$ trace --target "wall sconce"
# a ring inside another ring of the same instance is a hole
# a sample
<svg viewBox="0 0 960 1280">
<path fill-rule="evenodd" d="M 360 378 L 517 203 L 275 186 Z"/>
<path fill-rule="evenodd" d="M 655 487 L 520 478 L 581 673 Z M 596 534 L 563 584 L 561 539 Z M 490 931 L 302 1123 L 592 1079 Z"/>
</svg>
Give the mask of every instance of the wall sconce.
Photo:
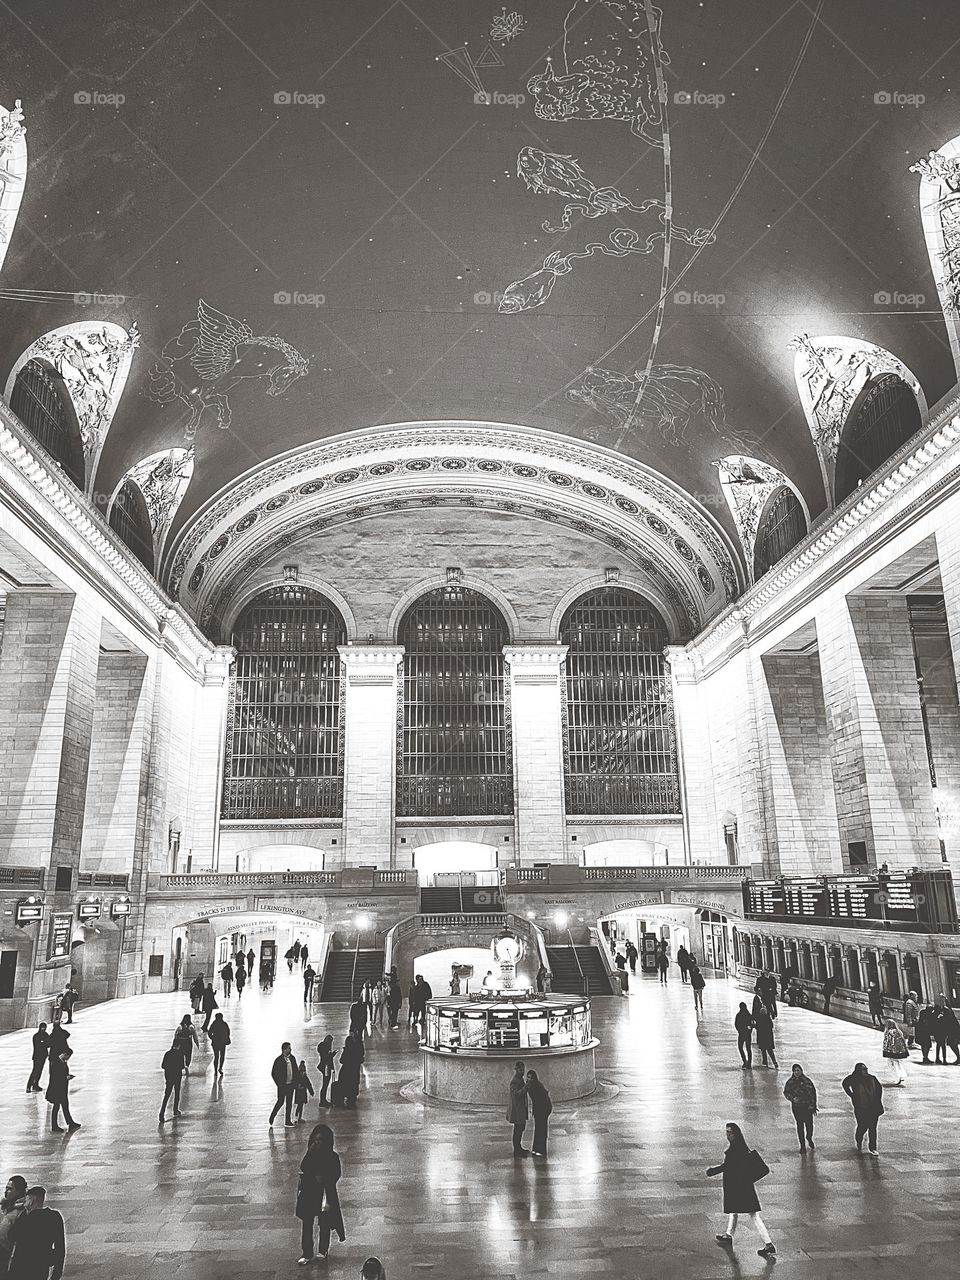
<svg viewBox="0 0 960 1280">
<path fill-rule="evenodd" d="M 299 581 L 299 566 L 295 564 L 289 564 L 283 566 L 282 570 L 284 582 L 295 584 Z"/>
<path fill-rule="evenodd" d="M 613 585 L 618 583 L 620 578 L 620 572 L 619 567 L 612 566 L 604 568 L 604 574 L 605 582 L 609 585 Z"/>
</svg>

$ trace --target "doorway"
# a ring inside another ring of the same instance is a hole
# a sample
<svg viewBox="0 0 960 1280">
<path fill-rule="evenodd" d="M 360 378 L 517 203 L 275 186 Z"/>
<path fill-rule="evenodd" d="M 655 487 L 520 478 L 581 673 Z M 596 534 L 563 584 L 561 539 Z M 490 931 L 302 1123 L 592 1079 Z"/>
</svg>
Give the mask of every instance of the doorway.
<svg viewBox="0 0 960 1280">
<path fill-rule="evenodd" d="M 498 884 L 498 854 L 494 846 L 476 842 L 449 841 L 429 844 L 414 850 L 413 864 L 418 873 L 421 887 L 472 887 Z"/>
</svg>

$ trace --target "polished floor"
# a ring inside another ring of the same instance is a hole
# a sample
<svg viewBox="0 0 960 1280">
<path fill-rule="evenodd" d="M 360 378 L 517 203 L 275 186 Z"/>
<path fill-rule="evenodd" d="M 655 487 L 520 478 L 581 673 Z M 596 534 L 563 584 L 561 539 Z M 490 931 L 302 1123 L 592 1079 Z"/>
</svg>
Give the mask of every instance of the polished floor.
<svg viewBox="0 0 960 1280">
<path fill-rule="evenodd" d="M 610 1101 L 557 1107 L 547 1163 L 512 1159 L 507 1125 L 499 1112 L 460 1112 L 404 1100 L 399 1090 L 418 1073 L 418 1052 L 410 1032 L 375 1032 L 368 1052 L 366 1088 L 357 1111 L 329 1113 L 345 1168 L 341 1189 L 348 1239 L 309 1271 L 354 1278 L 368 1253 L 380 1255 L 390 1276 L 486 1277 L 747 1277 L 769 1273 L 749 1224 L 742 1224 L 732 1255 L 713 1243 L 722 1223 L 719 1179 L 706 1180 L 704 1169 L 722 1157 L 724 1121 L 736 1119 L 772 1168 L 761 1188 L 765 1219 L 779 1250 L 777 1279 L 956 1277 L 960 1240 L 960 1068 L 911 1067 L 906 1088 L 887 1090 L 878 1163 L 854 1150 L 852 1113 L 838 1082 L 859 1058 L 880 1069 L 880 1034 L 807 1011 L 784 1009 L 776 1027 L 781 1070 L 741 1071 L 731 1021 L 741 993 L 722 980 L 707 983 L 704 1018 L 696 1020 L 689 988 L 645 979 L 627 999 L 608 998 L 595 1003 L 599 1073 L 620 1090 Z M 72 1135 L 53 1134 L 44 1096 L 24 1094 L 29 1065 L 29 1032 L 0 1038 L 0 1173 L 43 1183 L 68 1224 L 68 1279 L 234 1280 L 302 1275 L 293 1202 L 307 1126 L 268 1128 L 271 1063 L 285 1037 L 314 1066 L 314 1046 L 326 1031 L 343 1034 L 346 1008 L 320 1005 L 310 1018 L 302 1011 L 300 982 L 283 970 L 273 992 L 249 991 L 222 1003 L 233 1033 L 223 1084 L 212 1081 L 210 1052 L 204 1042 L 184 1091 L 184 1117 L 157 1128 L 161 1056 L 186 1003 L 183 995 L 148 996 L 79 1011 L 72 1029 L 73 1111 L 84 1127 Z M 801 1157 L 781 1084 L 792 1061 L 800 1060 L 821 1089 L 816 1153 Z"/>
</svg>

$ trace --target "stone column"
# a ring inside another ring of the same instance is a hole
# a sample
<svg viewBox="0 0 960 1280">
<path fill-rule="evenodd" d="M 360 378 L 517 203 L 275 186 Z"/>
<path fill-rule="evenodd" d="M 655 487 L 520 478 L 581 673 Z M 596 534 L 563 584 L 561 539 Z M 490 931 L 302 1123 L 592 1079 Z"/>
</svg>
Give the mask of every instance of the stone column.
<svg viewBox="0 0 960 1280">
<path fill-rule="evenodd" d="M 196 690 L 191 747 L 190 808 L 191 846 L 194 871 L 206 868 L 219 869 L 219 825 L 225 760 L 230 668 L 237 652 L 230 646 L 217 646 L 214 656 L 205 662 L 201 687 Z"/>
<path fill-rule="evenodd" d="M 340 647 L 346 685 L 342 866 L 374 864 L 385 868 L 392 860 L 394 838 L 398 693 L 403 647 L 379 644 L 348 644 Z"/>
<path fill-rule="evenodd" d="M 529 865 L 534 862 L 559 862 L 567 860 L 565 816 L 561 686 L 567 646 L 546 644 L 505 646 L 504 651 L 510 683 L 514 773 L 514 803 L 516 818 L 516 846 L 518 862 Z"/>
<path fill-rule="evenodd" d="M 686 861 L 725 862 L 726 854 L 719 846 L 719 820 L 716 809 L 711 758 L 710 737 L 706 701 L 699 687 L 698 674 L 692 658 L 683 646 L 671 645 L 665 651 L 672 686 Z"/>
<path fill-rule="evenodd" d="M 900 595 L 879 595 L 842 597 L 823 607 L 816 617 L 821 667 L 842 855 L 847 862 L 849 842 L 863 841 L 870 865 L 886 864 L 893 870 L 919 866 L 932 869 L 942 866 L 935 806 L 919 699 L 906 599 Z"/>
</svg>

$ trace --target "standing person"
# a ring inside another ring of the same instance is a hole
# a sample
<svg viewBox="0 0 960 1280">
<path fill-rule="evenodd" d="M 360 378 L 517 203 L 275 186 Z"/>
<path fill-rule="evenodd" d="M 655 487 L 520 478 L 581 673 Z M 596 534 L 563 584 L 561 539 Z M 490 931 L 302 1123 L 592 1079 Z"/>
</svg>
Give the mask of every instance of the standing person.
<svg viewBox="0 0 960 1280">
<path fill-rule="evenodd" d="M 941 992 L 936 1018 L 938 1062 L 941 1050 L 943 1046 L 943 1061 L 946 1066 L 945 1046 L 949 1046 L 954 1054 L 954 1064 L 960 1064 L 960 1024 L 953 1009 L 946 1001 L 945 995 Z"/>
<path fill-rule="evenodd" d="M 334 1134 L 328 1125 L 318 1124 L 312 1129 L 307 1150 L 301 1163 L 295 1214 L 302 1221 L 300 1266 L 308 1265 L 314 1257 L 314 1223 L 319 1221 L 318 1257 L 326 1258 L 329 1251 L 331 1230 L 335 1230 L 341 1243 L 346 1239 L 337 1185 L 342 1175 L 341 1161 L 334 1147 Z"/>
<path fill-rule="evenodd" d="M 778 989 L 777 978 L 771 973 L 767 973 L 764 978 L 763 988 L 761 994 L 766 1011 L 773 1022 L 778 1017 L 777 1003 L 777 995 Z"/>
<path fill-rule="evenodd" d="M 288 955 L 292 957 L 294 963 L 299 963 L 301 951 L 301 944 L 299 939 L 296 939 L 289 951 Z"/>
<path fill-rule="evenodd" d="M 696 962 L 692 960 L 689 966 L 690 983 L 693 990 L 694 1000 L 695 1012 L 703 1013 L 703 992 L 705 985 L 705 979 Z"/>
<path fill-rule="evenodd" d="M 734 1020 L 734 1024 L 738 1037 L 738 1050 L 741 1057 L 743 1069 L 752 1069 L 752 1033 L 754 1026 L 754 1020 L 745 1003 L 741 1002 L 739 1006 L 739 1010 Z"/>
<path fill-rule="evenodd" d="M 862 1143 L 864 1135 L 868 1135 L 869 1144 L 868 1148 L 869 1154 L 878 1157 L 877 1132 L 879 1118 L 884 1112 L 882 1101 L 883 1087 L 880 1081 L 870 1073 L 864 1063 L 860 1062 L 855 1065 L 853 1072 L 842 1081 L 842 1087 L 851 1099 L 856 1119 L 856 1143 L 858 1152 L 862 1152 Z"/>
<path fill-rule="evenodd" d="M 291 946 L 285 953 L 284 956 L 288 965 L 288 971 L 292 973 L 296 957 L 295 948 Z"/>
<path fill-rule="evenodd" d="M 194 1047 L 199 1048 L 199 1043 L 196 1028 L 192 1022 L 191 1016 L 188 1014 L 183 1017 L 174 1034 L 174 1044 L 179 1043 L 184 1059 L 184 1072 L 188 1075 Z"/>
<path fill-rule="evenodd" d="M 308 1100 L 308 1096 L 314 1096 L 314 1090 L 308 1074 L 306 1060 L 301 1060 L 297 1069 L 295 1084 L 294 1099 L 296 1110 L 296 1122 L 301 1122 L 303 1118 L 303 1110 Z"/>
<path fill-rule="evenodd" d="M 297 1070 L 297 1065 L 292 1055 L 290 1042 L 282 1042 L 281 1053 L 274 1061 L 270 1074 L 277 1089 L 277 1100 L 270 1115 L 269 1124 L 272 1125 L 281 1108 L 285 1108 L 285 1126 L 293 1126 L 293 1121 L 291 1112 L 294 1094 Z"/>
<path fill-rule="evenodd" d="M 509 1086 L 509 1098 L 506 1119 L 513 1127 L 513 1156 L 526 1156 L 530 1154 L 529 1150 L 523 1147 L 522 1142 L 523 1133 L 529 1117 L 528 1096 L 525 1075 L 525 1063 L 518 1060 L 515 1064 L 515 1070 Z"/>
<path fill-rule="evenodd" d="M 338 1082 L 344 1106 L 352 1109 L 356 1107 L 360 1087 L 363 1056 L 362 1038 L 350 1032 L 345 1039 L 343 1048 L 340 1055 L 340 1070 L 338 1076 Z"/>
<path fill-rule="evenodd" d="M 386 1004 L 386 988 L 383 980 L 380 980 L 374 985 L 372 993 L 373 1011 L 372 1024 L 376 1027 L 382 1028 L 384 1015 Z"/>
<path fill-rule="evenodd" d="M 231 1043 L 231 1034 L 229 1025 L 224 1021 L 222 1013 L 218 1012 L 215 1016 L 209 1031 L 209 1039 L 213 1052 L 213 1075 L 223 1077 L 226 1047 Z"/>
<path fill-rule="evenodd" d="M 63 1132 L 62 1127 L 57 1123 L 61 1109 L 69 1131 L 73 1132 L 82 1126 L 72 1118 L 69 1107 L 69 1082 L 70 1076 L 67 1065 L 71 1050 L 64 1050 L 60 1055 L 50 1057 L 48 1088 L 45 1097 L 53 1105 L 52 1120 L 52 1131 Z"/>
<path fill-rule="evenodd" d="M 212 984 L 208 984 L 205 989 L 202 999 L 201 1004 L 205 1017 L 201 1029 L 204 1033 L 208 1032 L 213 1012 L 218 1006 Z"/>
<path fill-rule="evenodd" d="M 754 1012 L 753 1018 L 756 1034 L 756 1043 L 762 1057 L 762 1065 L 766 1067 L 772 1064 L 774 1068 L 779 1068 L 775 1053 L 775 1046 L 773 1022 L 766 1007 L 762 1006 Z"/>
<path fill-rule="evenodd" d="M 526 1075 L 526 1090 L 534 1120 L 534 1134 L 531 1149 L 532 1156 L 545 1157 L 547 1152 L 548 1118 L 552 1111 L 552 1101 L 548 1090 L 540 1080 L 537 1072 L 531 1068 Z"/>
<path fill-rule="evenodd" d="M 362 1039 L 366 1031 L 367 1021 L 367 1006 L 360 993 L 351 1005 L 349 1011 L 349 1031 Z"/>
<path fill-rule="evenodd" d="M 540 995 L 544 994 L 545 990 L 545 982 L 547 971 L 544 965 L 541 963 L 537 971 L 536 978 L 536 985 L 537 993 Z"/>
<path fill-rule="evenodd" d="M 320 1106 L 328 1105 L 328 1090 L 335 1071 L 335 1065 L 332 1035 L 328 1035 L 317 1045 L 318 1061 L 318 1070 L 320 1074 L 320 1095 L 318 1101 Z"/>
<path fill-rule="evenodd" d="M 26 1087 L 26 1092 L 41 1091 L 40 1078 L 50 1050 L 50 1038 L 47 1034 L 47 1022 L 39 1022 L 38 1031 L 32 1036 L 32 1066 Z"/>
<path fill-rule="evenodd" d="M 46 1192 L 42 1185 L 27 1188 L 24 1199 L 24 1212 L 18 1219 L 11 1232 L 13 1252 L 8 1275 L 16 1280 L 61 1280 L 65 1262 L 65 1238 L 63 1218 L 59 1213 L 45 1206 Z"/>
<path fill-rule="evenodd" d="M 887 1083 L 894 1087 L 902 1087 L 906 1079 L 902 1061 L 909 1058 L 909 1052 L 905 1038 L 892 1017 L 886 1017 L 885 1022 L 885 1028 L 882 1046 L 882 1055 L 885 1060 L 889 1061 L 895 1078 Z"/>
<path fill-rule="evenodd" d="M 677 964 L 681 974 L 681 981 L 685 984 L 688 980 L 688 974 L 690 966 L 690 955 L 685 946 L 681 944 L 678 948 L 676 959 Z"/>
<path fill-rule="evenodd" d="M 628 940 L 625 948 L 631 975 L 636 977 L 636 966 L 639 953 L 631 940 Z"/>
<path fill-rule="evenodd" d="M 914 1047 L 916 1025 L 919 1015 L 919 1006 L 916 992 L 910 990 L 904 998 L 902 1008 L 903 1029 L 908 1049 Z"/>
<path fill-rule="evenodd" d="M 239 947 L 234 958 L 235 964 L 235 978 L 239 979 L 239 974 L 241 970 L 246 970 L 246 957 L 243 951 Z"/>
<path fill-rule="evenodd" d="M 232 964 L 228 961 L 221 970 L 220 974 L 223 985 L 224 996 L 229 999 L 231 993 L 234 976 L 234 972 Z"/>
<path fill-rule="evenodd" d="M 769 1172 L 759 1153 L 749 1148 L 739 1125 L 728 1123 L 725 1130 L 728 1144 L 722 1163 L 706 1170 L 708 1178 L 722 1173 L 723 1197 L 723 1211 L 729 1215 L 726 1231 L 716 1236 L 717 1243 L 732 1246 L 740 1214 L 747 1214 L 760 1235 L 763 1246 L 758 1252 L 760 1257 L 771 1258 L 776 1257 L 776 1250 L 761 1216 L 761 1207 L 754 1184 Z"/>
<path fill-rule="evenodd" d="M 306 968 L 309 955 L 309 950 L 307 945 L 303 945 L 300 949 L 300 961 L 303 968 Z"/>
<path fill-rule="evenodd" d="M 422 1026 L 425 1020 L 425 1014 L 427 1001 L 433 998 L 433 993 L 429 983 L 425 981 L 421 975 L 417 975 L 415 980 L 414 987 L 416 1002 L 416 1011 L 414 1017 L 414 1024 L 418 1023 Z"/>
<path fill-rule="evenodd" d="M 834 975 L 830 975 L 824 982 L 822 991 L 824 1004 L 823 1011 L 825 1016 L 830 1016 L 830 1007 L 832 999 L 839 985 L 839 981 Z"/>
<path fill-rule="evenodd" d="M 415 1024 L 417 1016 L 417 990 L 415 980 L 409 984 L 407 996 L 408 1012 L 408 1029 L 412 1029 Z"/>
<path fill-rule="evenodd" d="M 49 1032 L 49 1052 L 48 1057 L 51 1059 L 55 1056 L 67 1050 L 70 1037 L 70 1033 L 59 1023 L 55 1023 L 51 1028 Z"/>
<path fill-rule="evenodd" d="M 669 960 L 665 949 L 658 949 L 656 960 L 661 985 L 667 985 L 668 977 Z"/>
<path fill-rule="evenodd" d="M 247 974 L 248 980 L 252 978 L 252 974 L 255 960 L 255 953 L 252 947 L 247 951 Z"/>
<path fill-rule="evenodd" d="M 492 970 L 489 969 L 482 980 L 482 990 L 486 992 L 492 992 L 494 989 L 494 976 Z"/>
<path fill-rule="evenodd" d="M 880 1030 L 884 1030 L 885 1020 L 882 995 L 876 982 L 870 982 L 868 992 L 868 1006 L 872 1025 Z"/>
<path fill-rule="evenodd" d="M 805 1075 L 800 1064 L 795 1063 L 783 1090 L 783 1095 L 791 1104 L 801 1152 L 805 1152 L 807 1143 L 811 1151 L 816 1150 L 813 1138 L 814 1128 L 813 1118 L 818 1109 L 817 1091 L 814 1082 Z"/>
<path fill-rule="evenodd" d="M 626 966 L 626 959 L 624 954 L 618 950 L 615 955 L 614 961 L 619 975 L 621 991 L 626 992 L 628 989 L 628 982 Z"/>
<path fill-rule="evenodd" d="M 27 1188 L 26 1180 L 19 1175 L 13 1175 L 6 1184 L 3 1195 L 0 1199 L 0 1276 L 7 1276 L 13 1244 L 11 1237 L 14 1226 L 24 1211 L 24 1199 Z"/>
<path fill-rule="evenodd" d="M 387 1007 L 389 1018 L 389 1029 L 399 1029 L 399 1017 L 403 999 L 402 992 L 396 970 L 392 969 L 389 978 L 389 984 L 387 998 Z"/>
<path fill-rule="evenodd" d="M 189 991 L 193 1013 L 197 1016 L 201 1011 L 201 1005 L 203 996 L 206 986 L 203 976 L 198 974 L 194 979 L 190 986 Z"/>
<path fill-rule="evenodd" d="M 304 1003 L 312 1003 L 314 983 L 316 978 L 316 973 L 312 966 L 308 965 L 303 971 L 304 993 Z"/>
<path fill-rule="evenodd" d="M 182 1045 L 176 1039 L 173 1044 L 164 1055 L 160 1065 L 165 1077 L 165 1088 L 159 1112 L 158 1121 L 161 1125 L 165 1123 L 165 1113 L 166 1107 L 172 1096 L 173 1100 L 173 1116 L 181 1116 L 180 1101 L 182 1078 L 185 1068 Z"/>
<path fill-rule="evenodd" d="M 935 1019 L 933 1007 L 929 1004 L 924 1004 L 919 1013 L 915 1030 L 916 1040 L 921 1051 L 923 1064 L 930 1065 L 929 1053 L 934 1041 Z"/>
<path fill-rule="evenodd" d="M 238 965 L 235 975 L 236 986 L 237 990 L 238 1000 L 242 997 L 242 992 L 246 983 L 246 973 L 245 966 Z"/>
<path fill-rule="evenodd" d="M 72 1024 L 73 1020 L 73 1011 L 75 1006 L 79 999 L 79 993 L 68 981 L 60 997 L 61 1008 L 66 1017 L 67 1024 Z"/>
</svg>

